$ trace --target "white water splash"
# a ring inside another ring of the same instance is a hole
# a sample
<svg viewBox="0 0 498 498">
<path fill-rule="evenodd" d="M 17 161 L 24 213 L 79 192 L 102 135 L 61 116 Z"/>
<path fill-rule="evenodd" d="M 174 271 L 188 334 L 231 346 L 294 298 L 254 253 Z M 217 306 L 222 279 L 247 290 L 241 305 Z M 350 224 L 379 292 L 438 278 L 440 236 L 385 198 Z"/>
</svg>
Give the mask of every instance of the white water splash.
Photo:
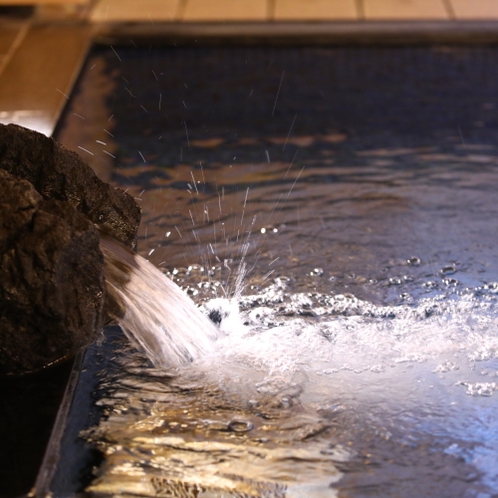
<svg viewBox="0 0 498 498">
<path fill-rule="evenodd" d="M 359 479 L 367 472 L 372 478 L 372 494 L 386 497 L 391 489 L 403 488 L 399 496 L 413 496 L 398 482 L 393 482 L 387 469 L 403 472 L 409 467 L 408 479 L 426 478 L 432 492 L 435 465 L 446 469 L 458 464 L 461 474 L 481 472 L 482 487 L 496 488 L 496 433 L 493 398 L 498 382 L 498 325 L 495 286 L 479 288 L 462 295 L 449 295 L 421 300 L 413 305 L 381 306 L 346 295 L 293 292 L 281 279 L 275 279 L 274 284 L 258 294 L 207 301 L 205 311 L 218 325 L 219 335 L 212 349 L 194 364 L 168 372 L 144 367 L 138 352 L 122 350 L 119 369 L 103 388 L 105 397 L 98 402 L 112 414 L 88 435 L 106 452 L 106 463 L 89 489 L 98 496 L 135 492 L 143 496 L 176 495 L 193 490 L 201 496 L 245 496 L 283 498 L 338 496 L 349 471 Z M 438 470 L 438 476 L 453 484 L 457 478 Z"/>
<path fill-rule="evenodd" d="M 285 288 L 274 286 L 264 294 L 243 297 L 239 300 L 214 299 L 204 305 L 208 313 L 218 323 L 222 335 L 216 343 L 215 357 L 205 358 L 220 378 L 229 378 L 237 370 L 245 383 L 254 385 L 258 381 L 272 382 L 285 377 L 291 383 L 292 376 L 305 374 L 317 386 L 321 383 L 324 390 L 336 378 L 343 379 L 352 375 L 366 384 L 378 384 L 379 379 L 373 380 L 381 373 L 387 396 L 392 377 L 403 378 L 409 385 L 418 383 L 420 370 L 413 367 L 420 365 L 430 378 L 451 377 L 455 386 L 469 386 L 471 382 L 482 381 L 479 365 L 498 359 L 498 321 L 494 296 L 460 296 L 425 299 L 412 306 L 378 306 L 351 296 L 337 295 L 319 295 L 285 293 Z M 349 387 L 340 380 L 336 386 L 336 393 L 347 394 Z M 471 394 L 490 395 L 493 389 L 473 389 Z"/>
</svg>

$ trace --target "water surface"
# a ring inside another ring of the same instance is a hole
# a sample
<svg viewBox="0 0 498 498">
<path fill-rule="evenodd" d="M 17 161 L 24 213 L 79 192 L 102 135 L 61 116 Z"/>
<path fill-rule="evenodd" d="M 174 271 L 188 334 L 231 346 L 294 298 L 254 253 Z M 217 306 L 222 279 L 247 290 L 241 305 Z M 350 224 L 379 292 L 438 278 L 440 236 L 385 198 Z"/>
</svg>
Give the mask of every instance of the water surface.
<svg viewBox="0 0 498 498">
<path fill-rule="evenodd" d="M 224 332 L 214 352 L 187 369 L 155 371 L 142 356 L 117 337 L 115 367 L 103 379 L 98 401 L 108 418 L 85 435 L 107 455 L 91 488 L 95 493 L 149 496 L 196 496 L 487 497 L 496 494 L 498 461 L 497 382 L 498 370 L 496 224 L 497 147 L 496 88 L 498 53 L 494 48 L 394 48 L 213 49 L 139 48 L 98 48 L 90 57 L 58 137 L 78 149 L 109 181 L 130 191 L 144 209 L 139 252 L 165 271 L 201 305 L 215 307 L 211 299 L 232 298 L 220 326 Z"/>
</svg>

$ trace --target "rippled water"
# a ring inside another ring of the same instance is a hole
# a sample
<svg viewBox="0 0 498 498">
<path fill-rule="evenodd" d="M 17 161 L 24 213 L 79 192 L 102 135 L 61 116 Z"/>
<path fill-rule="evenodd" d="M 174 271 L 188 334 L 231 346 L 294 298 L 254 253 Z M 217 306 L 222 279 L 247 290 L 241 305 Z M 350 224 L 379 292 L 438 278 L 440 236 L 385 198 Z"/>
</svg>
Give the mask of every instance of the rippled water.
<svg viewBox="0 0 498 498">
<path fill-rule="evenodd" d="M 97 401 L 106 414 L 99 426 L 87 430 L 84 436 L 107 455 L 89 489 L 95 493 L 127 496 L 400 497 L 490 497 L 496 495 L 498 459 L 498 339 L 496 309 L 498 272 L 495 230 L 498 151 L 496 72 L 498 58 L 495 49 L 382 49 L 378 60 L 366 49 L 247 50 L 243 49 L 149 49 L 120 49 L 118 60 L 111 49 L 94 53 L 70 110 L 86 118 L 85 129 L 93 144 L 80 142 L 116 185 L 126 186 L 145 210 L 139 251 L 172 278 L 219 323 L 222 334 L 212 352 L 194 364 L 181 369 L 156 370 L 120 337 L 109 337 L 116 353 L 111 370 L 104 374 Z M 80 130 L 81 119 L 72 117 L 60 134 L 68 140 Z M 85 114 L 86 103 L 96 97 L 105 120 Z M 110 168 L 99 163 L 111 154 L 117 158 Z"/>
<path fill-rule="evenodd" d="M 220 303 L 226 312 L 220 326 L 226 335 L 217 341 L 217 351 L 196 364 L 181 370 L 162 371 L 147 367 L 145 358 L 121 344 L 115 371 L 104 380 L 99 405 L 104 406 L 109 417 L 88 435 L 108 456 L 90 491 L 104 493 L 137 493 L 144 496 L 168 496 L 185 488 L 195 496 L 287 496 L 364 496 L 372 493 L 387 496 L 488 496 L 496 486 L 498 427 L 495 415 L 498 382 L 496 296 L 498 284 L 455 295 L 424 299 L 415 305 L 377 306 L 349 295 L 328 295 L 314 292 L 294 293 L 289 282 L 279 278 L 262 292 L 240 298 L 241 316 L 232 304 Z M 219 302 L 207 302 L 207 307 L 220 309 Z"/>
</svg>

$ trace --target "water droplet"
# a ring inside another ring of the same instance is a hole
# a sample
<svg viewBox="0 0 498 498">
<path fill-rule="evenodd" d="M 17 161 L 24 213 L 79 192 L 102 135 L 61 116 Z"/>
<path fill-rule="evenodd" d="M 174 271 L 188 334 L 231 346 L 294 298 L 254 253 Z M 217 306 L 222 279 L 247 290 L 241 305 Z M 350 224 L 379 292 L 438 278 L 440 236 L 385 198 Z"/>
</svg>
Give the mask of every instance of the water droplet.
<svg viewBox="0 0 498 498">
<path fill-rule="evenodd" d="M 221 431 L 227 431 L 230 425 L 226 423 L 221 421 L 207 421 L 207 428 L 208 430 Z"/>
<path fill-rule="evenodd" d="M 437 282 L 433 281 L 427 281 L 422 284 L 423 286 L 429 289 L 434 289 L 438 287 L 438 286 Z"/>
<path fill-rule="evenodd" d="M 460 283 L 457 279 L 453 278 L 446 278 L 442 280 L 444 284 L 448 286 L 449 287 L 454 287 L 459 285 Z"/>
<path fill-rule="evenodd" d="M 233 419 L 235 420 L 230 421 L 228 425 L 228 429 L 234 432 L 243 433 L 243 432 L 247 432 L 253 429 L 253 424 L 249 421 L 242 420 L 238 419 Z"/>
<path fill-rule="evenodd" d="M 385 367 L 382 365 L 375 365 L 371 367 L 370 368 L 369 370 L 374 373 L 381 373 L 385 371 Z"/>
<path fill-rule="evenodd" d="M 485 385 L 479 388 L 478 389 L 477 391 L 478 395 L 483 396 L 491 396 L 493 393 L 495 386 L 493 382 L 492 385 L 493 386 L 487 385 Z"/>
<path fill-rule="evenodd" d="M 459 366 L 453 362 L 449 361 L 445 361 L 445 362 L 437 366 L 434 371 L 436 373 L 446 373 L 446 372 L 459 370 Z"/>
<path fill-rule="evenodd" d="M 390 277 L 392 278 L 389 278 L 388 282 L 390 286 L 397 286 L 402 284 L 402 280 L 400 278 L 394 277 Z"/>
<path fill-rule="evenodd" d="M 198 265 L 190 265 L 187 270 L 187 274 L 190 275 L 191 273 L 202 272 L 204 271 L 204 268 L 202 266 Z"/>
<path fill-rule="evenodd" d="M 487 397 L 491 396 L 498 386 L 495 382 L 484 383 L 480 382 L 472 383 L 461 381 L 456 384 L 461 385 L 466 388 L 466 394 L 473 396 L 480 396 Z"/>
<path fill-rule="evenodd" d="M 286 408 L 290 408 L 292 405 L 292 404 L 291 400 L 287 397 L 282 397 L 280 401 L 280 407 L 286 409 Z"/>
<path fill-rule="evenodd" d="M 314 268 L 310 275 L 315 276 L 319 276 L 323 275 L 324 271 L 322 268 Z"/>
<path fill-rule="evenodd" d="M 454 274 L 456 271 L 456 267 L 454 264 L 443 267 L 440 271 L 440 274 L 445 276 Z"/>
<path fill-rule="evenodd" d="M 418 266 L 422 263 L 421 262 L 420 258 L 413 256 L 407 260 L 407 264 L 411 266 Z"/>
<path fill-rule="evenodd" d="M 498 282 L 491 282 L 485 285 L 484 284 L 484 288 L 492 293 L 498 293 Z"/>
<path fill-rule="evenodd" d="M 276 233 L 278 232 L 278 228 L 277 228 L 272 225 L 268 226 L 267 226 L 260 229 L 261 233 Z"/>
<path fill-rule="evenodd" d="M 336 368 L 330 368 L 322 370 L 322 374 L 325 375 L 329 375 L 334 374 L 339 372 L 340 371 Z"/>
</svg>

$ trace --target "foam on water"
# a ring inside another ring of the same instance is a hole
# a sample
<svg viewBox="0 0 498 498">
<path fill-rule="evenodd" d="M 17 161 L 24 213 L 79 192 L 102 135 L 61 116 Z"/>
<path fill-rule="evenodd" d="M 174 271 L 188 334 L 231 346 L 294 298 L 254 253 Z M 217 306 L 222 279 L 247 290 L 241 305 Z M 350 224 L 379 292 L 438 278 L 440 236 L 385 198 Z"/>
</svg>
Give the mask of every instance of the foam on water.
<svg viewBox="0 0 498 498">
<path fill-rule="evenodd" d="M 313 293 L 286 293 L 285 284 L 279 281 L 261 294 L 242 297 L 239 302 L 215 299 L 205 305 L 210 316 L 220 316 L 220 329 L 224 335 L 216 343 L 217 363 L 235 361 L 266 370 L 269 375 L 289 373 L 304 370 L 321 375 L 342 371 L 367 372 L 379 373 L 400 364 L 436 362 L 438 373 L 461 368 L 472 368 L 479 361 L 495 359 L 498 354 L 498 321 L 494 291 L 486 293 L 481 288 L 467 294 L 421 299 L 416 305 L 378 306 L 350 295 L 328 295 Z M 243 310 L 239 314 L 239 304 Z"/>
<path fill-rule="evenodd" d="M 378 306 L 350 295 L 330 295 L 307 293 L 287 293 L 282 282 L 277 282 L 261 294 L 240 298 L 240 315 L 235 303 L 215 301 L 206 304 L 212 315 L 214 309 L 224 309 L 220 326 L 225 335 L 217 341 L 215 352 L 206 375 L 216 379 L 224 389 L 243 391 L 246 397 L 271 396 L 283 407 L 298 406 L 306 410 L 337 410 L 349 413 L 349 431 L 362 430 L 368 425 L 383 437 L 416 447 L 425 439 L 432 445 L 447 444 L 447 451 L 474 465 L 482 475 L 480 480 L 492 489 L 498 485 L 493 469 L 498 465 L 496 423 L 491 421 L 498 384 L 498 316 L 496 312 L 496 285 L 491 284 L 456 295 L 442 295 L 401 306 Z"/>
<path fill-rule="evenodd" d="M 86 435 L 106 454 L 105 464 L 88 490 L 97 494 L 135 493 L 144 496 L 188 496 L 314 497 L 337 496 L 337 490 L 361 494 L 365 478 L 377 496 L 418 496 L 417 483 L 422 482 L 420 493 L 434 492 L 439 496 L 461 496 L 462 490 L 479 491 L 484 498 L 498 485 L 496 477 L 498 428 L 493 420 L 498 372 L 498 319 L 496 315 L 496 286 L 491 284 L 461 293 L 436 296 L 407 305 L 381 306 L 349 295 L 293 292 L 284 279 L 276 279 L 266 290 L 230 300 L 217 298 L 204 302 L 204 312 L 217 322 L 219 335 L 211 349 L 198 356 L 195 363 L 168 369 L 151 369 L 140 355 L 126 347 L 118 357 L 119 368 L 104 379 L 98 404 L 106 408 L 107 418 Z M 407 473 L 403 481 L 391 476 Z"/>
<path fill-rule="evenodd" d="M 206 298 L 219 295 L 220 283 L 206 273 L 201 283 L 194 271 L 177 278 L 203 301 L 202 313 L 176 285 L 147 261 L 103 240 L 108 279 L 117 300 L 124 304 L 125 316 L 116 316 L 126 334 L 153 361 L 155 368 L 138 353 L 126 348 L 118 355 L 119 371 L 104 378 L 99 404 L 105 408 L 106 419 L 86 436 L 106 454 L 105 464 L 89 490 L 97 494 L 135 493 L 143 496 L 195 494 L 200 496 L 307 497 L 336 496 L 336 491 L 375 476 L 374 488 L 378 496 L 415 496 L 414 480 L 428 483 L 422 494 L 436 486 L 438 495 L 457 496 L 470 487 L 485 498 L 498 484 L 494 470 L 498 465 L 498 426 L 494 417 L 498 375 L 497 284 L 489 283 L 473 287 L 450 285 L 430 290 L 429 297 L 399 298 L 396 305 L 379 304 L 345 293 L 333 294 L 331 282 L 319 268 L 305 274 L 311 285 L 298 278 L 277 277 L 263 289 L 244 281 L 253 294 L 242 294 L 242 280 L 247 277 L 242 258 L 232 298 Z M 426 273 L 419 279 L 405 279 L 412 295 L 426 291 Z M 401 286 L 389 276 L 375 285 L 390 290 Z M 390 464 L 395 475 L 410 467 L 405 483 L 390 478 Z M 455 267 L 443 266 L 442 279 L 455 272 Z M 455 472 L 436 470 L 456 467 Z"/>
</svg>

